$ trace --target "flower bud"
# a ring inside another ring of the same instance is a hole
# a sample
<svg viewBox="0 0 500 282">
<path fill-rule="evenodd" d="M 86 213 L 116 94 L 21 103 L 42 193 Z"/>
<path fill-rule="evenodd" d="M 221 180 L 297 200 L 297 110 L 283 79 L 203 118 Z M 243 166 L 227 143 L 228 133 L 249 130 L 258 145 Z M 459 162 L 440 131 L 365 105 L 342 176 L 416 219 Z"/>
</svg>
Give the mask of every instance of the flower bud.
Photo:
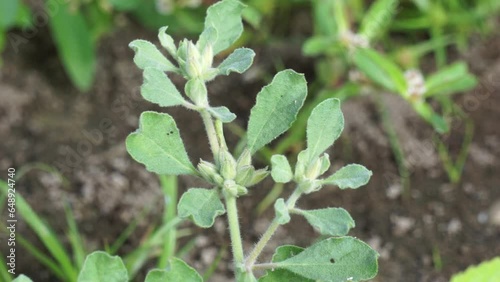
<svg viewBox="0 0 500 282">
<path fill-rule="evenodd" d="M 223 184 L 223 193 L 227 193 L 225 194 L 235 197 L 239 196 L 238 195 L 238 186 L 240 186 L 236 184 L 234 180 L 225 180 Z"/>
<path fill-rule="evenodd" d="M 248 149 L 244 149 L 240 156 L 239 157 L 237 163 L 237 167 L 240 168 L 246 166 L 250 166 L 252 163 L 252 157 L 250 152 Z"/>
<path fill-rule="evenodd" d="M 208 70 L 212 67 L 213 59 L 213 52 L 212 43 L 211 45 L 210 43 L 206 45 L 202 53 L 200 64 L 201 62 L 201 66 L 202 70 L 203 73 Z"/>
<path fill-rule="evenodd" d="M 257 170 L 255 172 L 253 175 L 252 180 L 247 183 L 246 187 L 249 187 L 255 185 L 259 183 L 263 180 L 269 175 L 269 171 L 267 170 L 267 166 L 266 168 Z"/>
<path fill-rule="evenodd" d="M 185 92 L 188 97 L 193 101 L 195 105 L 202 107 L 206 107 L 208 106 L 208 102 L 207 89 L 205 83 L 199 78 L 192 78 L 186 83 L 185 88 Z"/>
<path fill-rule="evenodd" d="M 226 150 L 221 150 L 219 154 L 219 159 L 220 173 L 222 177 L 226 180 L 231 179 L 231 180 L 235 178 L 236 176 L 236 162 L 232 155 Z"/>
<path fill-rule="evenodd" d="M 201 159 L 197 167 L 202 177 L 209 182 L 216 185 L 220 185 L 224 182 L 222 178 L 218 173 L 215 165 L 209 162 L 202 160 Z"/>
<path fill-rule="evenodd" d="M 201 56 L 197 47 L 190 41 L 187 42 L 186 55 L 186 62 L 185 71 L 188 77 L 191 78 L 201 77 L 203 72 L 202 66 L 201 63 Z"/>
<path fill-rule="evenodd" d="M 306 178 L 307 178 L 312 180 L 317 178 L 320 174 L 322 163 L 320 159 L 316 157 L 312 162 L 307 169 L 305 173 Z"/>
<path fill-rule="evenodd" d="M 255 171 L 254 167 L 250 165 L 239 167 L 238 166 L 235 180 L 237 184 L 244 186 L 248 186 L 248 184 L 252 181 Z"/>
</svg>

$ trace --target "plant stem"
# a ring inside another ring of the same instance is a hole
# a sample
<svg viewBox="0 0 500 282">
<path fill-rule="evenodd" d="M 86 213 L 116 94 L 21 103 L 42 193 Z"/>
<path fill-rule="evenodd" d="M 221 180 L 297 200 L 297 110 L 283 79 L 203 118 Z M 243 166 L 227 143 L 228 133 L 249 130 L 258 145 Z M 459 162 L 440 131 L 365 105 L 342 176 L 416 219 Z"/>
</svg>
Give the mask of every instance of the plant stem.
<svg viewBox="0 0 500 282">
<path fill-rule="evenodd" d="M 238 272 L 238 268 L 243 264 L 244 258 L 242 242 L 239 223 L 237 206 L 236 201 L 236 197 L 229 195 L 225 195 L 225 199 L 227 212 L 228 223 L 229 227 L 233 254 L 235 266 L 235 271 Z"/>
<path fill-rule="evenodd" d="M 177 213 L 176 208 L 178 190 L 177 187 L 177 177 L 173 176 L 159 175 L 160 180 L 165 199 L 165 207 L 163 219 L 163 223 L 166 224 L 171 221 L 175 218 Z M 170 229 L 166 235 L 162 253 L 159 260 L 158 265 L 159 268 L 164 268 L 168 265 L 168 260 L 175 256 L 176 245 L 177 235 L 177 231 L 175 227 Z"/>
<path fill-rule="evenodd" d="M 215 128 L 217 137 L 220 144 L 220 148 L 227 151 L 228 149 L 225 139 L 223 131 L 223 123 L 221 120 L 217 119 L 216 118 L 215 124 Z"/>
<path fill-rule="evenodd" d="M 245 267 L 247 271 L 251 271 L 257 259 L 267 244 L 274 234 L 277 229 L 280 225 L 276 217 L 275 217 L 268 228 L 262 236 L 258 243 L 255 246 L 247 258 L 245 263 Z M 297 201 L 303 192 L 296 188 L 295 190 L 286 202 L 286 205 L 289 210 L 294 208 Z"/>
<path fill-rule="evenodd" d="M 219 153 L 220 146 L 219 143 L 216 130 L 211 116 L 209 112 L 205 109 L 201 109 L 199 112 L 202 118 L 206 130 L 210 145 L 211 150 L 215 160 L 217 160 Z"/>
</svg>

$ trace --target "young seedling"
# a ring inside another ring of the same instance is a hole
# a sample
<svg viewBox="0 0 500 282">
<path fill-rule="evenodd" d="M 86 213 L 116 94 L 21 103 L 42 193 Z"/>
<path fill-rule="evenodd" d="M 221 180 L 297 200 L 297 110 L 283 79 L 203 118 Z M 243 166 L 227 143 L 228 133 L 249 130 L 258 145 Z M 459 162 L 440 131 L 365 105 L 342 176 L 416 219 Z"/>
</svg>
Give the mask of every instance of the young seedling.
<svg viewBox="0 0 500 282">
<path fill-rule="evenodd" d="M 227 147 L 222 124 L 232 122 L 236 117 L 227 107 L 211 105 L 207 94 L 207 83 L 218 76 L 244 72 L 251 66 L 255 53 L 247 48 L 237 48 L 219 66 L 213 66 L 214 56 L 227 49 L 238 39 L 243 29 L 241 15 L 245 6 L 236 0 L 224 0 L 210 7 L 207 12 L 204 29 L 196 43 L 184 39 L 177 47 L 164 26 L 159 33 L 160 42 L 171 58 L 165 57 L 150 41 L 136 40 L 129 45 L 135 52 L 134 63 L 144 71 L 144 83 L 140 92 L 145 99 L 164 107 L 181 106 L 198 113 L 204 124 L 213 158 L 213 162 L 202 160 L 195 166 L 189 158 L 174 119 L 169 114 L 150 111 L 142 113 L 139 120 L 139 129 L 127 137 L 126 146 L 129 153 L 135 160 L 145 165 L 147 170 L 162 175 L 190 175 L 204 179 L 211 188 L 192 187 L 182 195 L 177 205 L 178 219 L 189 219 L 202 228 L 210 228 L 217 217 L 226 214 L 230 235 L 236 281 L 361 281 L 373 278 L 378 270 L 377 253 L 365 243 L 358 239 L 345 235 L 356 225 L 346 209 L 332 207 L 313 210 L 303 210 L 297 205 L 299 198 L 329 186 L 336 186 L 341 189 L 355 189 L 367 184 L 372 173 L 363 166 L 355 164 L 345 166 L 329 176 L 322 176 L 329 170 L 330 160 L 326 151 L 340 135 L 345 125 L 339 99 L 327 99 L 314 108 L 307 122 L 307 148 L 300 153 L 293 170 L 285 155 L 273 155 L 270 172 L 267 168 L 256 169 L 251 158 L 260 149 L 288 130 L 294 121 L 306 98 L 307 84 L 304 76 L 291 70 L 280 71 L 259 93 L 248 122 L 245 150 L 238 156 L 234 156 Z M 295 188 L 288 199 L 279 198 L 274 204 L 275 216 L 268 228 L 252 249 L 245 255 L 240 228 L 237 201 L 249 193 L 250 189 L 269 175 L 278 183 L 294 183 Z M 302 216 L 322 235 L 326 238 L 305 249 L 297 246 L 284 246 L 278 247 L 271 261 L 263 263 L 257 260 L 277 229 L 290 221 L 292 214 Z M 102 252 L 95 252 L 88 257 L 77 281 L 128 281 L 127 270 L 120 257 L 112 257 Z M 171 258 L 166 268 L 153 270 L 146 277 L 146 282 L 161 281 L 175 281 L 198 282 L 203 280 L 197 271 L 178 258 Z M 166 74 L 179 74 L 187 80 L 183 96 Z M 264 275 L 257 279 L 258 274 L 263 271 Z"/>
</svg>

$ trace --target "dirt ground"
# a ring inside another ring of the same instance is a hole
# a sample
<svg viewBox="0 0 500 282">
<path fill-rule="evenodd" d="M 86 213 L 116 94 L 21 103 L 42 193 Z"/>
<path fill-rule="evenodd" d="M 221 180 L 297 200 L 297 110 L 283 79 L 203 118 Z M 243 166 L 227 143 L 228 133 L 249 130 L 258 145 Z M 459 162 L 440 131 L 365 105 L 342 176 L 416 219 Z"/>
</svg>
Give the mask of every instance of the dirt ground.
<svg viewBox="0 0 500 282">
<path fill-rule="evenodd" d="M 95 85 L 89 93 L 80 94 L 69 83 L 46 30 L 42 30 L 16 53 L 9 46 L 4 54 L 0 80 L 0 172 L 11 166 L 26 172 L 18 183 L 18 192 L 26 198 L 39 215 L 44 217 L 64 239 L 65 226 L 63 203 L 70 203 L 89 250 L 103 248 L 104 243 L 111 242 L 147 206 L 154 207 L 147 219 L 142 222 L 121 253 L 126 253 L 136 246 L 149 227 L 159 222 L 163 207 L 158 179 L 128 157 L 124 144 L 125 137 L 137 127 L 139 114 L 146 109 L 164 110 L 142 101 L 138 91 L 143 77 L 132 61 L 132 52 L 127 46 L 132 39 L 141 38 L 156 41 L 154 32 L 147 32 L 131 24 L 116 31 L 102 41 L 98 49 L 99 62 Z M 357 223 L 351 234 L 367 242 L 381 254 L 379 275 L 372 281 L 447 281 L 452 274 L 500 254 L 500 176 L 498 169 L 500 158 L 500 33 L 489 38 L 473 40 L 469 53 L 459 56 L 467 61 L 481 83 L 477 89 L 456 98 L 456 102 L 471 118 L 475 125 L 475 132 L 461 183 L 456 185 L 449 184 L 433 142 L 433 131 L 416 116 L 406 103 L 394 95 L 383 95 L 408 160 L 411 186 L 409 197 L 404 197 L 394 158 L 373 99 L 368 96 L 357 97 L 342 104 L 347 126 L 342 138 L 331 151 L 333 170 L 347 163 L 360 163 L 372 170 L 374 175 L 367 186 L 358 190 L 344 191 L 328 188 L 301 200 L 298 205 L 306 209 L 340 205 L 350 212 Z M 213 105 L 225 105 L 238 115 L 237 123 L 244 127 L 257 92 L 262 87 L 265 74 L 275 72 L 269 59 L 279 54 L 285 66 L 305 73 L 309 81 L 314 79 L 313 61 L 300 55 L 300 45 L 294 40 L 263 49 L 258 47 L 255 65 L 244 75 L 219 78 L 208 87 Z M 260 219 L 254 216 L 253 210 L 270 189 L 271 181 L 251 189 L 251 196 L 240 201 L 241 220 L 246 251 L 258 239 L 274 214 L 269 209 Z M 220 248 L 228 247 L 228 232 L 221 217 L 212 230 L 197 230 L 196 248 L 185 257 L 189 263 L 202 271 L 206 269 Z M 166 110 L 175 117 L 191 160 L 210 159 L 200 118 L 180 108 Z M 301 218 L 294 217 L 291 223 L 279 230 L 271 245 L 292 244 L 307 246 L 318 236 Z M 56 281 L 50 274 L 22 249 L 18 248 L 18 270 L 39 281 Z M 227 253 L 211 281 L 230 281 L 231 256 Z M 460 123 L 455 133 L 444 139 L 453 151 L 457 151 L 462 139 Z M 180 177 L 181 190 L 201 184 L 188 177 Z M 26 169 L 43 164 L 56 168 L 65 177 L 38 169 Z M 36 239 L 22 222 L 18 231 L 32 241 Z M 230 146 L 235 144 L 236 137 L 228 132 Z M 4 254 L 7 247 L 2 243 L 1 249 Z M 269 258 L 271 248 L 262 258 Z M 3 242 L 6 234 L 0 233 Z"/>
</svg>

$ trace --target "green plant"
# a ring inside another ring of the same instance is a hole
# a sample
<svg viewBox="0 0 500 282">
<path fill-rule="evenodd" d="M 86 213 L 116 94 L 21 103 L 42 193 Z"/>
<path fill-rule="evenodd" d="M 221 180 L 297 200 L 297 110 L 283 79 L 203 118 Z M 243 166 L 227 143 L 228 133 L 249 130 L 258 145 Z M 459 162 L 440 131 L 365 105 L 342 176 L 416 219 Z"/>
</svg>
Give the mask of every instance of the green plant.
<svg viewBox="0 0 500 282">
<path fill-rule="evenodd" d="M 88 248 L 81 236 L 69 205 L 65 205 L 65 212 L 67 225 L 66 236 L 67 240 L 70 244 L 70 248 L 66 248 L 65 244 L 46 221 L 36 213 L 24 198 L 17 192 L 16 197 L 16 211 L 41 242 L 48 252 L 27 240 L 23 234 L 17 234 L 17 243 L 23 248 L 41 264 L 45 266 L 53 275 L 62 281 L 77 281 L 78 275 L 82 268 L 85 258 L 89 253 Z M 129 254 L 124 257 L 129 275 L 133 278 L 149 259 L 155 257 L 158 249 L 164 250 L 158 262 L 157 267 L 164 267 L 166 261 L 175 255 L 182 257 L 182 252 L 186 252 L 191 248 L 188 244 L 175 254 L 176 242 L 173 238 L 179 238 L 183 231 L 175 228 L 179 221 L 170 221 L 174 212 L 171 207 L 165 210 L 162 223 L 157 229 L 152 223 L 148 229 L 154 231 L 146 233 L 141 244 Z M 141 215 L 132 221 L 116 240 L 105 247 L 107 253 L 113 255 L 120 251 L 124 243 L 132 234 L 136 230 L 138 225 L 150 211 L 150 207 L 145 207 Z M 165 203 L 176 202 L 177 185 L 175 176 L 161 176 L 160 181 L 165 197 Z M 37 169 L 51 173 L 58 174 L 57 170 L 45 164 L 36 163 L 23 166 L 16 175 L 16 181 L 28 171 Z M 5 181 L 0 180 L 0 203 L 2 204 L 6 202 L 9 187 Z M 3 281 L 12 281 L 11 275 L 4 266 L 3 259 L 1 259 L 0 276 Z M 62 177 L 63 183 L 67 180 Z M 6 230 L 2 224 L 2 230 Z"/>
<path fill-rule="evenodd" d="M 451 282 L 491 282 L 500 280 L 500 257 L 496 257 L 488 261 L 485 261 L 475 266 L 471 266 L 464 271 L 456 274 L 451 277 Z"/>
<path fill-rule="evenodd" d="M 442 134 L 449 132 L 449 126 L 446 120 L 451 111 L 449 109 L 455 108 L 450 96 L 473 88 L 477 82 L 475 77 L 469 73 L 466 63 L 460 62 L 447 66 L 440 63 L 436 72 L 425 77 L 419 69 L 422 55 L 430 51 L 445 47 L 444 40 L 432 40 L 428 42 L 410 42 L 416 46 L 409 48 L 395 43 L 388 32 L 392 29 L 395 17 L 401 14 L 407 15 L 411 9 L 396 0 L 377 0 L 367 8 L 364 1 L 313 1 L 313 7 L 315 23 L 315 35 L 305 42 L 303 50 L 306 55 L 322 57 L 316 65 L 319 93 L 312 102 L 316 104 L 327 97 L 339 97 L 345 99 L 363 93 L 389 92 L 397 94 L 409 103 L 417 114 L 432 126 L 437 133 Z M 389 137 L 404 187 L 409 188 L 409 172 L 404 162 L 405 158 L 397 136 L 389 119 L 385 118 L 387 109 L 383 103 L 377 103 L 383 122 L 383 126 Z M 464 142 L 460 155 L 455 164 L 445 145 L 438 141 L 439 154 L 442 159 L 451 182 L 459 182 L 464 158 L 467 154 L 468 142 Z M 430 104 L 437 102 L 442 110 L 442 114 L 437 113 Z M 345 84 L 343 91 L 332 89 L 332 85 Z M 470 140 L 472 131 L 467 129 L 465 139 Z M 290 134 L 290 138 L 299 138 L 299 134 Z M 292 132 L 299 131 L 303 128 L 292 128 Z M 294 140 L 285 140 L 286 144 L 291 144 Z M 282 150 L 287 147 L 278 145 L 278 149 Z M 467 118 L 463 115 L 459 115 L 463 119 Z M 355 32 L 355 26 L 360 27 Z M 335 20 L 331 21 L 332 16 Z"/>
<path fill-rule="evenodd" d="M 344 124 L 339 99 L 327 99 L 313 109 L 307 123 L 307 148 L 299 154 L 294 171 L 284 155 L 272 155 L 272 169 L 255 169 L 252 163 L 252 155 L 283 133 L 291 126 L 307 95 L 307 85 L 304 76 L 290 70 L 281 71 L 258 95 L 256 104 L 252 109 L 248 125 L 245 149 L 237 158 L 227 148 L 222 125 L 232 121 L 237 117 L 224 106 L 214 107 L 209 104 L 206 84 L 217 76 L 245 72 L 253 62 L 254 52 L 246 48 L 235 49 L 217 68 L 212 66 L 213 57 L 233 44 L 243 31 L 241 16 L 244 5 L 235 0 L 224 0 L 210 7 L 207 12 L 204 29 L 196 43 L 186 40 L 181 41 L 178 47 L 166 32 L 167 28 L 161 28 L 158 35 L 161 43 L 170 56 L 169 60 L 152 43 L 142 40 L 135 40 L 129 45 L 135 52 L 134 62 L 144 71 L 144 84 L 140 91 L 145 99 L 164 107 L 181 106 L 199 113 L 205 126 L 214 163 L 201 160 L 196 168 L 190 161 L 173 118 L 168 114 L 148 111 L 141 114 L 139 129 L 128 136 L 126 142 L 127 150 L 134 159 L 145 165 L 149 171 L 162 175 L 188 174 L 205 179 L 212 188 L 191 188 L 181 196 L 177 208 L 177 216 L 169 221 L 172 226 L 185 219 L 189 219 L 199 226 L 205 228 L 213 226 L 216 217 L 226 213 L 230 233 L 236 281 L 257 281 L 254 271 L 265 270 L 265 275 L 258 281 L 360 281 L 373 278 L 377 272 L 377 253 L 362 241 L 346 235 L 354 225 L 354 221 L 346 210 L 339 208 L 328 208 L 313 210 L 302 210 L 297 205 L 297 201 L 303 196 L 319 190 L 324 186 L 335 185 L 342 189 L 355 189 L 367 184 L 372 172 L 360 165 L 347 165 L 328 177 L 321 177 L 330 167 L 329 156 L 325 152 L 341 134 Z M 241 236 L 237 204 L 237 199 L 249 193 L 248 188 L 259 183 L 270 174 L 277 183 L 294 182 L 296 187 L 287 201 L 280 197 L 275 203 L 275 218 L 252 250 L 245 257 Z M 323 235 L 328 237 L 305 249 L 295 246 L 280 246 L 269 263 L 257 263 L 259 256 L 277 229 L 291 220 L 290 214 L 301 215 Z M 96 252 L 88 256 L 78 277 L 78 281 L 128 281 L 127 268 L 119 257 L 113 257 L 103 252 Z M 145 281 L 202 281 L 202 277 L 179 258 L 170 258 L 167 267 L 149 271 Z M 184 98 L 164 72 L 180 74 L 187 80 Z"/>
</svg>

